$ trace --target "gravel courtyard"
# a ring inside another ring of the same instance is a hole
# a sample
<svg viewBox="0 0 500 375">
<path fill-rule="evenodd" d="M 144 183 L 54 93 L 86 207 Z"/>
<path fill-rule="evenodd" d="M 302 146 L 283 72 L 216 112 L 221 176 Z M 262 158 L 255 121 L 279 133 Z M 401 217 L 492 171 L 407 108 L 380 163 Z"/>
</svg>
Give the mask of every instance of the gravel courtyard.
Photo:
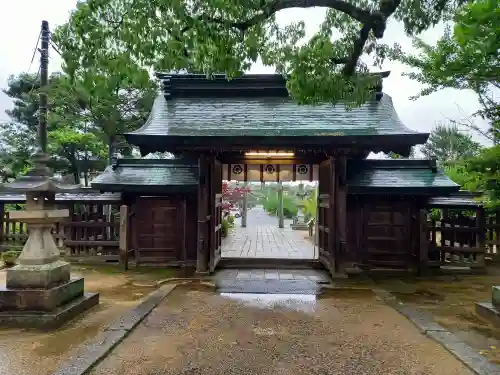
<svg viewBox="0 0 500 375">
<path fill-rule="evenodd" d="M 93 371 L 93 375 L 238 375 L 250 374 L 269 375 L 297 375 L 301 374 L 334 375 L 397 375 L 425 374 L 454 375 L 472 375 L 471 371 L 439 345 L 424 336 L 408 321 L 367 291 L 330 293 L 325 296 L 303 295 L 220 295 L 211 291 L 187 286 L 177 288 L 160 306 Z"/>
</svg>

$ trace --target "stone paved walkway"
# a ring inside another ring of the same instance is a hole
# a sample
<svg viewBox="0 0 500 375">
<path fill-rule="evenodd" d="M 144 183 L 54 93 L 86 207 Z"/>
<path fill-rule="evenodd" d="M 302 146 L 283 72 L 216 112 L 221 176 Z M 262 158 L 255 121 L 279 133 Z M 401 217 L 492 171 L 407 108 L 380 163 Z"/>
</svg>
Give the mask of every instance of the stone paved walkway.
<svg viewBox="0 0 500 375">
<path fill-rule="evenodd" d="M 326 283 L 330 282 L 330 278 L 327 272 L 328 271 L 311 269 L 222 269 L 215 274 L 212 278 L 215 282 L 223 280 L 278 280 L 282 281 L 295 280 L 308 280 L 320 283 Z"/>
<path fill-rule="evenodd" d="M 223 258 L 268 258 L 283 259 L 318 259 L 318 250 L 314 248 L 312 241 L 305 238 L 308 232 L 302 231 L 295 231 L 288 228 L 280 229 L 276 225 L 268 224 L 260 225 L 256 224 L 245 228 L 238 227 L 223 241 L 221 252 Z"/>
</svg>

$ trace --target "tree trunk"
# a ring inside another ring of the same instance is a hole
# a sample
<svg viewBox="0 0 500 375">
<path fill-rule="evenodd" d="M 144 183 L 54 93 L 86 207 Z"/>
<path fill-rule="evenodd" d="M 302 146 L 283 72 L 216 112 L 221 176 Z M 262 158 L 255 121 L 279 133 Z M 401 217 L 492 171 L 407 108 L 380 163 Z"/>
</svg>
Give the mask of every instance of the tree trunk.
<svg viewBox="0 0 500 375">
<path fill-rule="evenodd" d="M 115 147 L 114 146 L 114 136 L 109 136 L 108 141 L 108 165 L 111 165 L 111 162 L 113 155 Z"/>
</svg>

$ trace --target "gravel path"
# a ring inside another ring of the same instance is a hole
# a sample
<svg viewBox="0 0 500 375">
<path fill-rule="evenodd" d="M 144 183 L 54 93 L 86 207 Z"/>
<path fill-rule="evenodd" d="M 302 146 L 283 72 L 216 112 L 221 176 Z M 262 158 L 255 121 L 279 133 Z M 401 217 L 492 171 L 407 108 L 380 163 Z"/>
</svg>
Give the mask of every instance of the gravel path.
<svg viewBox="0 0 500 375">
<path fill-rule="evenodd" d="M 411 323 L 371 295 L 355 293 L 349 296 L 338 294 L 316 300 L 314 296 L 288 296 L 276 301 L 276 296 L 262 295 L 260 302 L 250 295 L 246 295 L 247 301 L 221 296 L 208 291 L 178 288 L 122 343 L 91 373 L 95 375 L 248 375 L 252 374 L 267 375 L 351 375 L 414 375 L 436 374 L 443 375 L 472 375 L 470 371 L 443 348 L 419 333 Z"/>
<path fill-rule="evenodd" d="M 112 274 L 99 272 L 89 267 L 86 271 L 73 272 L 73 276 L 85 276 L 85 286 L 87 291 L 97 292 L 101 293 L 100 305 L 77 317 L 72 321 L 55 331 L 47 333 L 17 329 L 0 328 L 0 375 L 52 375 L 59 364 L 66 362 L 74 349 L 87 341 L 91 340 L 101 332 L 115 319 L 140 303 L 141 299 L 157 288 L 149 287 L 139 287 L 131 285 L 129 280 L 125 274 Z M 0 286 L 5 286 L 5 270 L 0 270 Z M 148 280 L 145 276 L 138 281 L 144 279 L 143 284 Z"/>
</svg>

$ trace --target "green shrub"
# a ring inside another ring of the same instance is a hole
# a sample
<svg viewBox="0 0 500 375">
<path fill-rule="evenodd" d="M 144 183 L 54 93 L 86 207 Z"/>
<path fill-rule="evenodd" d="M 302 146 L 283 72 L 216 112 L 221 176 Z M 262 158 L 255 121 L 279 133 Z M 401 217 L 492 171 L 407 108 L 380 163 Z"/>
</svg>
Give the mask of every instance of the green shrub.
<svg viewBox="0 0 500 375">
<path fill-rule="evenodd" d="M 227 236 L 231 227 L 229 222 L 227 218 L 223 218 L 221 222 L 221 235 L 223 238 Z"/>
<path fill-rule="evenodd" d="M 230 228 L 233 228 L 234 226 L 235 219 L 234 216 L 230 215 L 227 216 L 227 221 L 228 223 Z"/>
<path fill-rule="evenodd" d="M 441 211 L 442 210 L 433 208 L 433 209 L 430 210 L 430 216 L 431 220 L 439 221 L 441 218 Z"/>
<path fill-rule="evenodd" d="M 10 250 L 3 253 L 2 254 L 2 260 L 6 266 L 12 266 L 16 264 L 17 259 L 19 256 L 21 252 L 21 251 Z"/>
<path fill-rule="evenodd" d="M 291 219 L 297 215 L 298 211 L 298 210 L 297 206 L 293 206 L 289 207 L 284 207 L 283 210 L 284 217 L 288 219 Z"/>
<path fill-rule="evenodd" d="M 294 199 L 288 196 L 283 196 L 283 213 L 286 218 L 292 218 L 296 216 L 298 211 L 297 205 Z M 279 208 L 279 202 L 276 194 L 271 194 L 267 198 L 263 204 L 263 206 L 266 212 L 271 215 L 276 215 Z"/>
</svg>

